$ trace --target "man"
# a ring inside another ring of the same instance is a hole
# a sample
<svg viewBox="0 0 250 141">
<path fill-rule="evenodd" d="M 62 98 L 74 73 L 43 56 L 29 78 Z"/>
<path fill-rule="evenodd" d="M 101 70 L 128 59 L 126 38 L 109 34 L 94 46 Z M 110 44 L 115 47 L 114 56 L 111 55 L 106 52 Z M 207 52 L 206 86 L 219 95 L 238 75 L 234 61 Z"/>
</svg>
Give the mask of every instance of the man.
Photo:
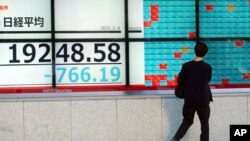
<svg viewBox="0 0 250 141">
<path fill-rule="evenodd" d="M 211 100 L 212 102 L 212 96 L 210 88 L 208 83 L 210 82 L 212 75 L 212 68 L 210 65 L 203 61 L 203 57 L 207 54 L 208 49 L 207 45 L 201 42 L 197 42 L 194 49 L 195 50 L 195 54 L 196 56 L 194 60 L 188 62 L 183 65 L 178 77 L 178 84 L 183 85 L 185 86 L 184 95 L 183 117 L 184 117 L 183 121 L 175 135 L 172 139 L 171 141 L 179 141 L 186 133 L 189 128 L 193 123 L 195 113 L 196 111 L 198 115 L 200 120 L 201 126 L 201 130 L 200 141 L 209 141 L 209 123 L 210 109 L 209 104 Z"/>
</svg>

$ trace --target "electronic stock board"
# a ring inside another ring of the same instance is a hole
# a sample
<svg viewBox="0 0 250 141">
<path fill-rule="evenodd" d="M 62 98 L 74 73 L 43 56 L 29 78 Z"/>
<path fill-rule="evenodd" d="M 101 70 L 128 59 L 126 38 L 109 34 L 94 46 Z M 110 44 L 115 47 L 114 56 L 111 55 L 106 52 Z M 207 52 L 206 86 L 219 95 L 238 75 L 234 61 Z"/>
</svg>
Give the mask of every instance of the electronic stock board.
<svg viewBox="0 0 250 141">
<path fill-rule="evenodd" d="M 196 0 L 128 0 L 127 6 L 124 0 L 54 0 L 52 5 L 52 0 L 0 0 L 0 6 L 0 69 L 0 87 L 1 93 L 46 92 L 69 92 L 80 91 L 125 90 L 136 89 L 141 90 L 161 87 L 166 88 L 175 86 L 179 71 L 183 63 L 194 58 L 193 48 L 197 38 L 203 39 L 209 45 L 209 52 L 205 59 L 213 68 L 213 77 L 210 84 L 215 88 L 250 87 L 250 44 L 248 38 L 250 34 L 250 5 L 248 0 L 223 0 L 219 1 L 211 0 L 203 0 L 199 2 L 199 33 L 197 27 Z M 126 31 L 126 23 L 128 23 L 128 28 Z M 128 14 L 128 19 L 124 18 Z"/>
</svg>

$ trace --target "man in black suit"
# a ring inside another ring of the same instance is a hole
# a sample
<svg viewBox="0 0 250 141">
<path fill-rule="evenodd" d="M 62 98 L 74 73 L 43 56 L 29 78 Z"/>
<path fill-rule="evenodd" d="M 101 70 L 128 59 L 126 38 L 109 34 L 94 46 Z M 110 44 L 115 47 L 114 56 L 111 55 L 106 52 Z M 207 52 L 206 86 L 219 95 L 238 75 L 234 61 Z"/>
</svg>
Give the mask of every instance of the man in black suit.
<svg viewBox="0 0 250 141">
<path fill-rule="evenodd" d="M 196 56 L 194 60 L 187 62 L 183 65 L 178 77 L 178 84 L 183 85 L 185 86 L 184 95 L 183 117 L 184 117 L 183 121 L 175 135 L 172 139 L 171 141 L 179 141 L 186 133 L 189 128 L 193 123 L 195 113 L 196 111 L 198 115 L 200 120 L 201 126 L 201 130 L 200 141 L 209 141 L 209 123 L 210 109 L 209 104 L 211 100 L 212 102 L 212 94 L 209 85 L 212 75 L 212 68 L 210 65 L 203 61 L 203 57 L 207 54 L 208 49 L 207 45 L 201 42 L 197 42 L 194 49 L 195 51 Z"/>
</svg>

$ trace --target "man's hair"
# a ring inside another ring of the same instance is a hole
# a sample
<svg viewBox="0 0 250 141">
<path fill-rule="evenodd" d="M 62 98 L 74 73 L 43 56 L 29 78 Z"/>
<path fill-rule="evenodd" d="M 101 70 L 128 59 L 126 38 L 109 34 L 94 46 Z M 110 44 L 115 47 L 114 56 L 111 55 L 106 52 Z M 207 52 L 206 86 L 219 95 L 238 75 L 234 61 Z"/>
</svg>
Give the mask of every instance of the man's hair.
<svg viewBox="0 0 250 141">
<path fill-rule="evenodd" d="M 206 44 L 202 42 L 197 42 L 194 49 L 195 51 L 196 56 L 199 57 L 204 57 L 208 51 L 208 48 Z"/>
</svg>

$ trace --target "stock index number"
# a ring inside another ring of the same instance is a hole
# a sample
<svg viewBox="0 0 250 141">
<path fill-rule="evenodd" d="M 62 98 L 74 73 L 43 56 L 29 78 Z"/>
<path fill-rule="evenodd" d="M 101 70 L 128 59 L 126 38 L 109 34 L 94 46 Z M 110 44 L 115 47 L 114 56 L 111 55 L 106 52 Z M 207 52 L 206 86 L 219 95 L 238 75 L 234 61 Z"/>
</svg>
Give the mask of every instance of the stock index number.
<svg viewBox="0 0 250 141">
<path fill-rule="evenodd" d="M 34 61 L 37 54 L 36 51 L 37 53 L 35 46 L 32 44 L 25 44 L 22 49 L 22 51 L 23 55 L 27 57 L 27 60 L 25 57 L 24 62 L 25 63 L 30 63 Z M 50 60 L 48 56 L 50 52 L 50 46 L 47 44 L 39 44 L 39 49 L 44 48 L 45 50 L 42 55 L 39 56 L 39 60 L 37 61 L 42 62 L 51 62 L 51 58 Z M 18 59 L 17 54 L 17 46 L 18 45 L 14 44 L 8 49 L 12 50 L 12 59 L 8 61 L 10 62 L 8 63 L 20 63 L 20 59 Z"/>
<path fill-rule="evenodd" d="M 94 56 L 88 56 L 86 58 L 85 56 L 87 52 L 84 52 L 84 46 L 80 43 L 76 43 L 71 46 L 69 46 L 65 43 L 60 47 L 56 53 L 55 57 L 58 58 L 62 58 L 64 62 L 68 62 L 69 58 L 70 59 L 74 62 L 81 62 L 85 61 L 90 62 L 91 58 L 92 57 L 93 57 L 94 62 L 103 62 L 106 58 L 111 62 L 116 62 L 120 60 L 121 56 L 119 50 L 120 52 L 120 45 L 116 43 L 111 43 L 107 46 L 107 50 L 105 49 L 107 44 L 103 43 L 95 43 L 94 46 Z M 9 63 L 19 63 L 21 62 L 19 57 L 21 56 L 25 56 L 23 61 L 25 62 L 23 63 L 32 63 L 38 56 L 38 62 L 41 63 L 47 62 L 51 62 L 51 50 L 50 45 L 46 44 L 39 44 L 37 49 L 34 44 L 25 44 L 22 49 L 22 53 L 20 54 L 18 53 L 17 46 L 18 45 L 14 44 L 8 48 L 12 51 L 12 56 L 10 60 L 9 59 Z M 44 51 L 41 54 L 41 51 L 42 47 Z M 71 51 L 68 50 L 70 49 Z"/>
<path fill-rule="evenodd" d="M 105 51 L 105 47 L 106 47 L 105 43 L 95 43 L 94 46 L 94 52 L 95 56 L 93 56 L 94 62 L 103 62 L 107 57 L 110 62 L 115 62 L 119 61 L 121 57 L 119 52 L 120 48 L 120 45 L 116 43 L 112 43 L 108 45 L 108 51 Z M 70 57 L 72 61 L 75 62 L 80 62 L 84 61 L 85 58 L 89 59 L 89 55 L 88 57 L 85 57 L 84 51 L 84 47 L 83 45 L 79 43 L 74 43 L 70 48 L 72 53 L 71 54 L 69 50 L 68 52 L 68 44 L 63 44 L 56 54 L 56 57 L 59 58 L 63 58 L 64 63 L 65 62 L 68 62 L 68 60 Z M 97 54 L 98 56 L 98 57 L 96 56 Z"/>
</svg>

